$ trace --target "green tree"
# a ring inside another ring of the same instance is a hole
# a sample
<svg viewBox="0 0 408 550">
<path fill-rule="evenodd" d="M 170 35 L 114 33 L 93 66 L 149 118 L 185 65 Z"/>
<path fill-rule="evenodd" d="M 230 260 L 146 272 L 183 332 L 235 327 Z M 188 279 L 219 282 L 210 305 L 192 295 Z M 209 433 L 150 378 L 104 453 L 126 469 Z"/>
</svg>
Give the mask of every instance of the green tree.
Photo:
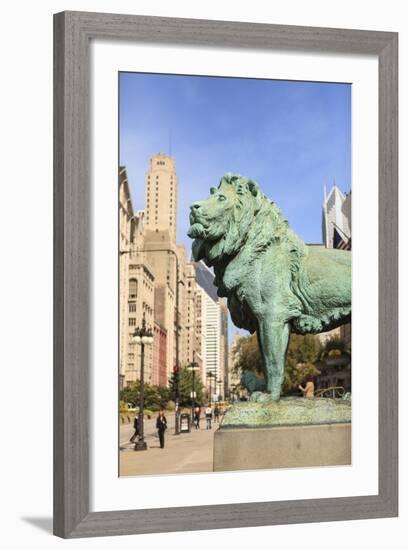
<svg viewBox="0 0 408 550">
<path fill-rule="evenodd" d="M 263 375 L 263 366 L 256 335 L 245 337 L 241 337 L 238 341 L 234 349 L 234 365 L 233 370 L 240 375 L 244 370 L 249 370 L 258 375 Z"/>
<path fill-rule="evenodd" d="M 191 392 L 193 391 L 193 375 L 192 370 L 186 367 L 181 367 L 179 371 L 179 402 L 180 406 L 191 406 L 192 404 Z M 194 378 L 194 390 L 196 393 L 195 401 L 199 403 L 203 402 L 204 390 L 200 375 L 195 371 Z M 173 398 L 174 396 L 174 374 L 173 374 L 169 381 L 169 387 Z"/>
<path fill-rule="evenodd" d="M 339 336 L 334 336 L 327 340 L 322 348 L 320 355 L 320 359 L 324 360 L 324 358 L 329 357 L 337 357 L 342 355 L 346 355 L 351 356 L 351 351 L 344 340 Z"/>
<path fill-rule="evenodd" d="M 318 337 L 310 334 L 304 335 L 291 334 L 286 358 L 285 369 L 285 376 L 283 388 L 283 392 L 287 393 L 298 389 L 298 385 L 304 382 L 305 379 L 311 376 L 313 377 L 319 375 L 320 371 L 316 368 L 316 363 L 320 357 L 321 345 Z"/>
<path fill-rule="evenodd" d="M 316 376 L 321 373 L 316 367 L 316 363 L 319 358 L 321 350 L 320 342 L 318 337 L 314 335 L 299 335 L 292 333 L 290 336 L 285 366 L 285 377 L 282 392 L 287 393 L 297 390 L 299 384 L 303 382 L 308 376 Z M 264 377 L 262 359 L 260 353 L 256 335 L 246 337 L 242 337 L 238 342 L 234 352 L 234 369 L 236 373 L 241 374 L 246 370 L 252 371 L 257 377 Z"/>
<path fill-rule="evenodd" d="M 155 411 L 159 410 L 161 407 L 166 405 L 170 398 L 170 393 L 168 388 L 146 384 L 144 386 L 144 404 L 145 408 Z M 133 407 L 137 408 L 139 406 L 140 396 L 140 381 L 136 381 L 129 386 L 121 390 L 120 395 L 120 400 L 126 403 L 131 403 Z"/>
</svg>

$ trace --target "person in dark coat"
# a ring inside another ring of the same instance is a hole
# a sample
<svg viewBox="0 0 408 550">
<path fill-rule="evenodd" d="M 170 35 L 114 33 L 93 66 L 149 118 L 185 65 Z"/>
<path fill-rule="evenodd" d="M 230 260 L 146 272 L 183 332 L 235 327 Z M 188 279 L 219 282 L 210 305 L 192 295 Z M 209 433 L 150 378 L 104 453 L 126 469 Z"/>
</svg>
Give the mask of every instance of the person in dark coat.
<svg viewBox="0 0 408 550">
<path fill-rule="evenodd" d="M 211 405 L 209 404 L 206 409 L 205 411 L 206 423 L 206 428 L 207 430 L 212 428 L 211 423 L 213 414 L 212 411 Z"/>
<path fill-rule="evenodd" d="M 164 414 L 164 410 L 161 410 L 157 418 L 156 425 L 158 432 L 160 444 L 160 448 L 164 448 L 164 435 L 165 431 L 167 428 L 167 420 Z"/>
<path fill-rule="evenodd" d="M 216 423 L 219 423 L 220 411 L 220 410 L 218 406 L 219 405 L 215 405 L 214 412 L 214 419 Z"/>
<path fill-rule="evenodd" d="M 194 410 L 194 421 L 195 427 L 196 429 L 200 429 L 200 424 L 201 408 L 198 406 L 196 406 Z"/>
<path fill-rule="evenodd" d="M 133 426 L 135 431 L 134 432 L 134 433 L 130 439 L 130 442 L 133 443 L 135 442 L 136 438 L 139 433 L 138 424 L 138 416 L 135 416 L 134 419 Z"/>
</svg>

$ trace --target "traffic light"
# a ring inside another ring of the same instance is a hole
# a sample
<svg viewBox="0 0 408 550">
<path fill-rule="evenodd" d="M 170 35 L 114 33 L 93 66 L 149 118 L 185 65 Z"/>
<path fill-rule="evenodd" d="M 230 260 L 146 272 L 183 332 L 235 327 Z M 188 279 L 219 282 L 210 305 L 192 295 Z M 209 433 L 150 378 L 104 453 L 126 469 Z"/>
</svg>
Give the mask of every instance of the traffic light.
<svg viewBox="0 0 408 550">
<path fill-rule="evenodd" d="M 172 384 L 172 388 L 175 393 L 176 397 L 178 396 L 179 382 L 179 367 L 175 365 L 173 368 L 173 375 Z"/>
</svg>

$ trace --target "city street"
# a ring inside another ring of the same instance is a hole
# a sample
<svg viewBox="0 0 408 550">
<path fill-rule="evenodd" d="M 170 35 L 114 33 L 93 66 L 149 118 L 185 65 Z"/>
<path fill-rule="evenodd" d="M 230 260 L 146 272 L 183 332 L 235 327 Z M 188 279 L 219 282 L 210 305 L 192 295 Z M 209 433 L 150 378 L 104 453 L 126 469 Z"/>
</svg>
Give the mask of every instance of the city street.
<svg viewBox="0 0 408 550">
<path fill-rule="evenodd" d="M 164 474 L 202 472 L 213 471 L 213 433 L 219 426 L 213 422 L 212 430 L 205 430 L 205 418 L 201 417 L 200 426 L 201 430 L 197 430 L 193 427 L 191 432 L 174 435 L 174 413 L 166 415 L 168 423 L 168 428 L 165 433 L 165 449 L 160 449 L 159 440 L 156 428 L 156 416 L 149 420 L 145 420 L 145 440 L 149 449 L 135 453 L 133 444 L 128 441 L 134 432 L 132 423 L 120 426 L 120 476 Z"/>
</svg>

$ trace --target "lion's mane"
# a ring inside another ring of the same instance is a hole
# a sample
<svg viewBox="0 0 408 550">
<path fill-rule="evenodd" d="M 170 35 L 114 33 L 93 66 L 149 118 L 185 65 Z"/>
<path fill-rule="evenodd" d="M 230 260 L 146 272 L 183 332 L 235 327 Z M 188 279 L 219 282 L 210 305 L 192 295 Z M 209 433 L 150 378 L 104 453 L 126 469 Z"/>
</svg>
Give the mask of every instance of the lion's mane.
<svg viewBox="0 0 408 550">
<path fill-rule="evenodd" d="M 232 282 L 230 275 L 226 281 L 225 272 L 229 264 L 233 261 L 237 264 L 249 267 L 271 246 L 277 245 L 286 253 L 289 260 L 293 291 L 297 295 L 302 284 L 303 270 L 301 269 L 302 261 L 307 254 L 307 247 L 299 237 L 292 231 L 277 205 L 263 194 L 256 182 L 243 176 L 231 174 L 225 174 L 221 180 L 217 190 L 223 191 L 227 187 L 235 193 L 235 207 L 228 210 L 227 231 L 217 240 L 196 239 L 193 244 L 193 256 L 196 261 L 202 259 L 209 266 L 214 268 L 215 278 L 214 283 L 218 288 L 217 292 L 220 297 L 226 297 L 233 321 L 236 325 L 246 329 L 253 333 L 256 329 L 256 322 L 251 311 L 240 292 L 240 278 Z M 220 213 L 225 217 L 226 213 Z M 217 223 L 216 219 L 211 223 Z"/>
</svg>

